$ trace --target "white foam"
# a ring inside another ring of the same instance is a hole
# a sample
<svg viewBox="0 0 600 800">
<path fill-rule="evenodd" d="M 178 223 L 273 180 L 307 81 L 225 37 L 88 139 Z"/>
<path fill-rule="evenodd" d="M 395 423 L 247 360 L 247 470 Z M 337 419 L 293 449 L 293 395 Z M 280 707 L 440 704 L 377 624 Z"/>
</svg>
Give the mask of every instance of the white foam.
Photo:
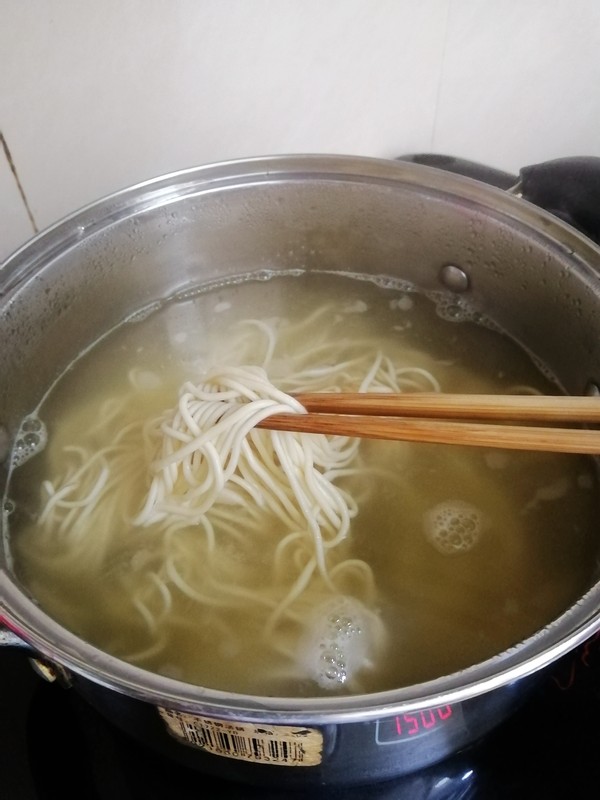
<svg viewBox="0 0 600 800">
<path fill-rule="evenodd" d="M 491 451 L 484 454 L 484 460 L 486 464 L 490 469 L 499 470 L 507 468 L 510 464 L 510 456 L 506 453 L 502 451 Z"/>
<path fill-rule="evenodd" d="M 395 310 L 407 311 L 412 309 L 414 305 L 414 300 L 408 295 L 404 295 L 401 297 L 390 301 L 390 309 Z"/>
<path fill-rule="evenodd" d="M 356 313 L 365 313 L 368 309 L 367 303 L 361 300 L 357 300 L 352 303 L 347 304 L 343 309 L 344 313 L 349 313 L 347 314 Z"/>
<path fill-rule="evenodd" d="M 372 612 L 368 612 L 361 602 L 349 596 L 340 595 L 328 599 L 315 610 L 309 623 L 309 632 L 300 643 L 299 652 L 299 661 L 303 671 L 323 689 L 334 691 L 353 684 L 361 671 L 372 666 L 379 644 L 380 629 L 374 629 Z"/>
<path fill-rule="evenodd" d="M 570 480 L 566 477 L 561 477 L 553 483 L 541 487 L 537 489 L 532 498 L 523 508 L 524 513 L 534 510 L 541 504 L 545 502 L 554 501 L 561 499 L 566 495 L 570 487 Z"/>
<path fill-rule="evenodd" d="M 134 387 L 142 391 L 156 389 L 161 386 L 162 381 L 158 373 L 150 370 L 137 369 L 139 370 L 132 370 L 130 374 L 130 379 Z"/>
<path fill-rule="evenodd" d="M 460 554 L 470 551 L 479 541 L 484 525 L 484 516 L 481 511 L 474 506 L 462 500 L 453 499 L 441 503 L 428 510 L 424 515 L 424 529 L 426 538 L 439 552 L 445 555 L 453 555 Z"/>
<path fill-rule="evenodd" d="M 11 463 L 13 467 L 19 467 L 32 457 L 44 449 L 47 442 L 47 432 L 44 424 L 36 415 L 31 415 L 24 418 L 17 434 L 15 440 L 11 454 Z"/>
</svg>

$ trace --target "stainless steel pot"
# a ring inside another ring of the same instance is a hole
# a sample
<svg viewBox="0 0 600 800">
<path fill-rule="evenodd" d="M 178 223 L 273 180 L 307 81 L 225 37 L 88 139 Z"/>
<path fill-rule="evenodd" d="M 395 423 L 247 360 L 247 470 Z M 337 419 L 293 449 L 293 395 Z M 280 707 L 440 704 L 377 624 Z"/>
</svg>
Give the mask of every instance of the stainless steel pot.
<svg viewBox="0 0 600 800">
<path fill-rule="evenodd" d="M 80 351 L 127 316 L 162 299 L 184 294 L 199 285 L 271 270 L 342 271 L 403 278 L 428 291 L 446 291 L 459 303 L 466 297 L 547 364 L 570 394 L 596 391 L 600 383 L 600 249 L 574 229 L 524 200 L 472 180 L 416 164 L 340 156 L 295 156 L 232 162 L 176 173 L 127 189 L 80 211 L 34 239 L 1 266 L 0 281 L 0 477 L 4 494 L 7 480 L 6 460 L 21 419 Z M 21 646 L 128 732 L 183 763 L 248 782 L 312 785 L 365 782 L 403 774 L 435 762 L 477 740 L 519 706 L 540 671 L 600 629 L 600 583 L 545 629 L 506 652 L 463 671 L 419 685 L 373 695 L 331 699 L 287 699 L 237 695 L 189 685 L 143 671 L 94 648 L 49 618 L 19 585 L 11 569 L 6 507 L 3 511 L 4 544 L 0 576 L 2 643 Z"/>
</svg>

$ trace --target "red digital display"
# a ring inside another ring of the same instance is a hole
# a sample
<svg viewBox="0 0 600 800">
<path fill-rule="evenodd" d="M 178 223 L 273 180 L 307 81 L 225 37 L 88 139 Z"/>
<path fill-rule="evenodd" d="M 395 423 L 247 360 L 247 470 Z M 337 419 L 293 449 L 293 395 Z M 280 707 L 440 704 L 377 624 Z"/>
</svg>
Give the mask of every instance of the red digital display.
<svg viewBox="0 0 600 800">
<path fill-rule="evenodd" d="M 403 714 L 395 717 L 396 729 L 398 736 L 414 736 L 418 735 L 424 731 L 434 728 L 439 722 L 447 719 L 452 716 L 452 706 L 448 705 L 434 709 L 428 709 L 419 711 L 412 714 Z"/>
<path fill-rule="evenodd" d="M 459 707 L 454 707 L 450 705 L 446 705 L 402 714 L 377 721 L 377 732 L 376 739 L 379 744 L 391 744 L 396 742 L 413 740 L 431 733 L 449 724 L 462 724 L 462 715 Z"/>
</svg>

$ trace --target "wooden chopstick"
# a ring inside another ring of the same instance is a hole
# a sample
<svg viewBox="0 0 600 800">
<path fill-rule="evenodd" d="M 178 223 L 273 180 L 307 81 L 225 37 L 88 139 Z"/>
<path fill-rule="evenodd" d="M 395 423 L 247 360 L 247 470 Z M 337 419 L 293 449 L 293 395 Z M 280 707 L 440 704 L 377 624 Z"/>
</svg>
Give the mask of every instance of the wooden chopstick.
<svg viewBox="0 0 600 800">
<path fill-rule="evenodd" d="M 523 395 L 448 394 L 442 393 L 315 393 L 295 394 L 296 399 L 310 412 L 388 416 L 411 416 L 456 419 L 555 422 L 559 421 L 576 423 L 591 422 L 600 422 L 600 397 L 571 396 Z"/>
<path fill-rule="evenodd" d="M 585 454 L 600 454 L 600 431 L 578 428 L 558 428 L 545 425 L 537 427 L 454 420 L 499 419 L 538 421 L 545 423 L 561 420 L 580 423 L 600 421 L 600 398 L 531 396 L 443 395 L 408 393 L 400 395 L 360 394 L 349 395 L 310 393 L 296 396 L 309 412 L 305 414 L 276 414 L 262 421 L 258 427 L 274 430 L 347 436 L 363 438 L 490 447 L 495 448 Z"/>
</svg>

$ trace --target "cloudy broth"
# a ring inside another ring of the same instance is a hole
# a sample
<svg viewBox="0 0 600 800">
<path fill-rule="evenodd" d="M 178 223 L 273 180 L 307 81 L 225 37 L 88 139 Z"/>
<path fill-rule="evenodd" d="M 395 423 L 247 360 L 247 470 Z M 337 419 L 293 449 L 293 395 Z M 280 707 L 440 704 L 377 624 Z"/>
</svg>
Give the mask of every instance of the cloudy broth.
<svg viewBox="0 0 600 800">
<path fill-rule="evenodd" d="M 131 458 L 126 491 L 119 480 L 104 501 L 103 514 L 115 524 L 85 526 L 83 494 L 55 525 L 43 524 L 49 493 L 61 490 L 54 477 L 64 474 L 65 497 L 81 451 L 97 453 L 114 440 L 123 425 L 151 418 L 176 404 L 181 383 L 198 380 L 209 364 L 265 364 L 271 382 L 285 387 L 294 371 L 306 378 L 330 369 L 332 357 L 358 363 L 363 347 L 406 369 L 407 388 L 448 392 L 556 394 L 557 387 L 529 355 L 507 337 L 443 296 L 430 298 L 401 285 L 383 288 L 366 279 L 305 275 L 225 286 L 172 302 L 117 328 L 71 366 L 27 424 L 47 431 L 47 445 L 14 468 L 8 493 L 15 509 L 10 518 L 11 547 L 18 576 L 44 610 L 69 629 L 100 648 L 150 670 L 213 688 L 262 695 L 300 696 L 385 690 L 434 678 L 488 658 L 531 635 L 565 610 L 591 584 L 597 567 L 599 542 L 597 477 L 590 457 L 401 442 L 361 441 L 349 471 L 335 480 L 357 506 L 348 531 L 332 566 L 334 591 L 315 573 L 283 617 L 269 626 L 270 614 L 306 564 L 283 554 L 281 527 L 266 514 L 264 525 L 256 516 L 251 497 L 235 507 L 234 520 L 211 520 L 211 530 L 193 525 L 131 525 L 148 489 L 141 438 L 138 454 L 126 452 L 130 439 L 123 438 L 123 458 Z M 328 684 L 314 664 L 337 659 L 348 679 Z M 219 591 L 230 582 L 227 600 Z"/>
</svg>

